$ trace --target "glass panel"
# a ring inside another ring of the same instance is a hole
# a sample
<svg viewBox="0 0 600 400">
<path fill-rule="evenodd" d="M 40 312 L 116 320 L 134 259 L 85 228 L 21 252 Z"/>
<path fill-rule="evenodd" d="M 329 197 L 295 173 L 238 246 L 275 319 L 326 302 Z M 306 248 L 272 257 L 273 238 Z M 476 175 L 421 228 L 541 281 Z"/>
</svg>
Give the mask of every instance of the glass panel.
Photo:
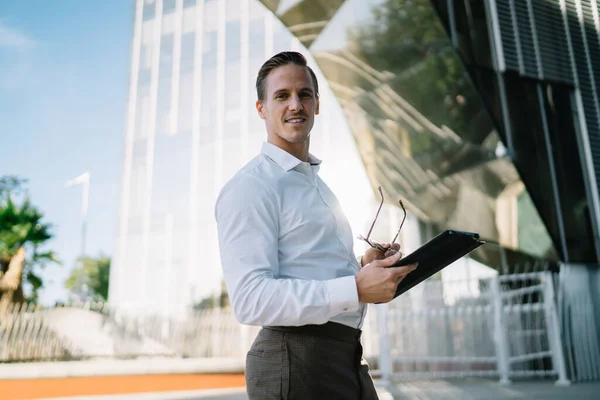
<svg viewBox="0 0 600 400">
<path fill-rule="evenodd" d="M 542 119 L 542 110 L 540 110 L 536 82 L 530 81 L 524 81 L 516 74 L 508 72 L 505 76 L 505 84 L 510 113 L 510 120 L 516 154 L 514 163 L 528 188 L 531 199 L 536 206 L 556 248 L 560 254 L 558 222 L 554 205 L 552 184 L 549 172 L 549 160 L 544 135 Z M 547 171 L 541 174 L 540 171 Z"/>
<path fill-rule="evenodd" d="M 584 178 L 577 140 L 578 133 L 575 128 L 576 122 L 573 117 L 571 97 L 571 89 L 563 85 L 553 84 L 545 86 L 544 97 L 546 114 L 548 119 L 558 183 L 567 246 L 570 262 L 592 263 L 596 262 L 596 256 L 593 230 L 591 224 L 591 208 L 586 195 Z"/>
<path fill-rule="evenodd" d="M 163 14 L 173 13 L 175 10 L 177 1 L 175 0 L 163 0 L 162 4 L 163 6 Z"/>
<path fill-rule="evenodd" d="M 178 124 L 177 128 L 178 132 L 191 131 L 193 122 L 193 111 L 194 100 L 193 96 L 194 90 L 194 77 L 193 72 L 182 74 L 180 77 L 180 82 L 178 112 Z"/>
<path fill-rule="evenodd" d="M 182 35 L 181 49 L 181 53 L 180 70 L 182 74 L 185 73 L 192 72 L 194 68 L 196 36 L 194 32 L 188 33 Z"/>
<path fill-rule="evenodd" d="M 458 47 L 463 59 L 467 65 L 477 65 L 481 67 L 491 68 L 493 67 L 485 7 L 484 2 L 477 0 L 462 0 L 450 2 L 454 5 L 453 10 L 455 22 L 455 33 Z M 448 5 L 448 0 L 436 0 L 432 1 L 439 13 L 447 34 L 451 37 Z"/>
<path fill-rule="evenodd" d="M 166 134 L 170 132 L 171 104 L 172 70 L 173 58 L 173 45 L 174 39 L 173 35 L 167 35 L 162 38 L 161 42 L 160 51 L 159 70 L 158 85 L 157 102 L 156 131 L 157 135 Z"/>
<path fill-rule="evenodd" d="M 183 21 L 182 30 L 183 34 L 194 32 L 196 28 L 196 8 L 185 8 L 183 11 Z"/>
<path fill-rule="evenodd" d="M 227 22 L 226 27 L 226 63 L 235 62 L 239 62 L 240 56 L 241 40 L 240 36 L 241 32 L 240 20 L 233 21 Z"/>
<path fill-rule="evenodd" d="M 225 139 L 223 147 L 223 183 L 228 181 L 241 167 L 241 142 L 238 138 L 231 140 Z"/>
<path fill-rule="evenodd" d="M 154 150 L 154 160 L 151 213 L 156 214 L 171 214 L 174 222 L 181 226 L 181 221 L 185 221 L 189 213 L 189 206 L 191 167 L 191 132 L 183 132 L 176 135 L 164 136 L 156 136 Z"/>
<path fill-rule="evenodd" d="M 154 19 L 155 15 L 156 5 L 154 1 L 149 2 L 145 1 L 143 7 L 143 20 L 145 21 L 149 20 Z"/>
<path fill-rule="evenodd" d="M 204 32 L 203 54 L 203 58 L 202 62 L 204 67 L 210 67 L 214 68 L 217 63 L 217 32 Z"/>
<path fill-rule="evenodd" d="M 291 50 L 292 46 L 292 42 L 293 36 L 289 31 L 279 20 L 275 20 L 274 23 L 274 39 L 273 37 L 274 54 L 283 51 L 287 51 Z"/>
<path fill-rule="evenodd" d="M 141 82 L 138 86 L 135 120 L 135 130 L 134 137 L 135 139 L 148 137 L 149 131 L 149 123 L 151 119 L 151 108 L 150 85 L 150 81 L 146 82 Z"/>
<path fill-rule="evenodd" d="M 144 21 L 142 25 L 142 44 L 147 45 L 153 42 L 154 38 L 154 20 L 150 20 L 148 21 Z"/>
<path fill-rule="evenodd" d="M 216 133 L 216 92 L 217 88 L 216 81 L 216 69 L 206 66 L 202 71 L 202 88 L 201 95 L 202 99 L 200 125 L 201 125 L 200 142 L 204 144 L 214 141 Z"/>
<path fill-rule="evenodd" d="M 201 219 L 201 227 L 206 226 L 202 222 L 206 223 L 206 219 L 212 219 L 211 215 L 216 197 L 215 184 L 215 155 L 214 146 L 210 145 L 204 145 L 200 147 L 200 152 L 203 156 L 199 158 L 199 171 L 198 175 L 199 179 L 198 186 L 199 199 L 198 210 L 198 214 Z"/>
<path fill-rule="evenodd" d="M 147 170 L 145 160 L 141 159 L 132 164 L 129 194 L 129 209 L 128 214 L 130 217 L 137 216 L 141 217 L 144 209 L 146 196 L 146 180 Z"/>
</svg>

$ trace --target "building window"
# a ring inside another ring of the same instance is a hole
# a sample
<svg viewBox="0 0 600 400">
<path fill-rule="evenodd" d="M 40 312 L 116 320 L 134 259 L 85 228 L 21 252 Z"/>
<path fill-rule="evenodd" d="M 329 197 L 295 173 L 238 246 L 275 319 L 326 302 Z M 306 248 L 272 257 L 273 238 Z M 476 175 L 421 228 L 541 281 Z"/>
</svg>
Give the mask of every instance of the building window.
<svg viewBox="0 0 600 400">
<path fill-rule="evenodd" d="M 145 1 L 143 7 L 143 20 L 145 21 L 150 20 L 155 18 L 155 15 L 156 5 L 154 1 Z"/>
<path fill-rule="evenodd" d="M 219 12 L 218 2 L 214 1 L 210 2 L 205 2 L 204 9 L 204 32 L 216 32 L 217 30 L 219 18 L 220 17 Z"/>
<path fill-rule="evenodd" d="M 203 64 L 204 68 L 209 67 L 215 68 L 217 61 L 217 32 L 204 32 L 203 54 Z"/>
<path fill-rule="evenodd" d="M 173 13 L 175 11 L 176 7 L 176 0 L 163 0 L 163 14 Z"/>
<path fill-rule="evenodd" d="M 163 16 L 161 25 L 162 33 L 163 36 L 168 35 L 173 35 L 175 31 L 176 20 L 175 19 L 175 15 L 176 14 L 172 13 L 171 14 L 167 14 Z"/>
<path fill-rule="evenodd" d="M 182 35 L 181 46 L 181 56 L 180 69 L 181 73 L 193 72 L 194 67 L 195 49 L 196 37 L 194 32 Z"/>
<path fill-rule="evenodd" d="M 146 84 L 139 84 L 138 86 L 135 121 L 135 128 L 134 139 L 147 138 L 148 134 L 151 109 L 150 86 L 150 83 Z"/>
<path fill-rule="evenodd" d="M 192 145 L 191 132 L 187 131 L 171 136 L 157 136 L 155 141 L 152 193 L 152 214 L 169 213 L 178 219 L 181 214 L 187 215 L 189 205 L 190 185 L 191 151 Z"/>
<path fill-rule="evenodd" d="M 249 44 L 252 49 L 252 54 L 256 55 L 259 58 L 264 62 L 265 46 L 265 27 L 264 18 L 256 19 L 250 21 L 249 28 Z"/>
<path fill-rule="evenodd" d="M 191 131 L 193 123 L 193 108 L 194 100 L 193 96 L 194 92 L 194 81 L 193 70 L 188 73 L 182 73 L 180 80 L 178 111 L 179 113 L 177 131 Z"/>
<path fill-rule="evenodd" d="M 183 34 L 185 34 L 193 32 L 196 30 L 196 8 L 188 8 L 183 10 L 183 19 L 182 30 Z"/>
<path fill-rule="evenodd" d="M 204 136 L 205 131 L 214 131 L 216 128 L 216 113 L 217 109 L 216 104 L 216 93 L 217 89 L 216 78 L 216 68 L 208 68 L 204 67 L 202 73 L 201 107 L 201 117 L 200 122 L 202 129 L 201 137 Z"/>
<path fill-rule="evenodd" d="M 241 43 L 241 31 L 240 20 L 227 22 L 226 27 L 226 63 L 240 61 Z"/>
</svg>

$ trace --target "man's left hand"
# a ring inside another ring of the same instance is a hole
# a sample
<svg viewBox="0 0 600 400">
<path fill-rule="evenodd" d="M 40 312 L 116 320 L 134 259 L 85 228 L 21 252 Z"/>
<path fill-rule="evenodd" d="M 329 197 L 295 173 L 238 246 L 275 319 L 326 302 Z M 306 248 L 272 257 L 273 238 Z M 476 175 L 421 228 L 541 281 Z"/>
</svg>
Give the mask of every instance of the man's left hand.
<svg viewBox="0 0 600 400">
<path fill-rule="evenodd" d="M 362 257 L 362 266 L 365 266 L 370 263 L 376 260 L 384 259 L 393 255 L 400 250 L 400 244 L 398 243 L 391 244 L 387 243 L 380 243 L 380 245 L 388 251 L 383 252 L 375 248 L 369 248 L 366 252 Z"/>
</svg>

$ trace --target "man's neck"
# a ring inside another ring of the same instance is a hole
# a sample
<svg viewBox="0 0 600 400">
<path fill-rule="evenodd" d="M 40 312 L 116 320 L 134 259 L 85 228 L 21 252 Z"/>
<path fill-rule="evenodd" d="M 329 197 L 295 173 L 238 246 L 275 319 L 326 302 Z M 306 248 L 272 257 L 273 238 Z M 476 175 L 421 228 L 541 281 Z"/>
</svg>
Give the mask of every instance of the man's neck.
<svg viewBox="0 0 600 400">
<path fill-rule="evenodd" d="M 304 162 L 308 162 L 310 138 L 309 138 L 303 143 L 291 143 L 284 140 L 277 136 L 276 138 L 269 137 L 267 141 L 272 144 L 278 147 Z"/>
</svg>

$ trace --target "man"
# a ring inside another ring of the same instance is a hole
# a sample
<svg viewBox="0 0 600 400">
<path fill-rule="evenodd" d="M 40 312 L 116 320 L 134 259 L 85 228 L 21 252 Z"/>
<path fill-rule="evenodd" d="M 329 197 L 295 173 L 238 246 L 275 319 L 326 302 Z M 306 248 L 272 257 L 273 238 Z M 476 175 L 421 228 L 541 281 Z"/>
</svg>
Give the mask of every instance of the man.
<svg viewBox="0 0 600 400">
<path fill-rule="evenodd" d="M 265 122 L 267 137 L 260 154 L 243 167 L 224 187 L 218 197 L 215 210 L 224 276 L 236 318 L 243 324 L 263 326 L 247 355 L 246 364 L 247 391 L 250 399 L 378 399 L 366 364 L 362 360 L 360 336 L 367 303 L 387 302 L 393 299 L 397 283 L 417 266 L 387 268 L 402 258 L 398 245 L 384 245 L 394 255 L 387 257 L 376 249 L 370 249 L 359 261 L 354 257 L 352 232 L 335 196 L 318 176 L 320 160 L 309 153 L 310 133 L 319 110 L 318 81 L 303 56 L 295 52 L 282 52 L 263 63 L 256 81 L 258 114 Z"/>
</svg>

